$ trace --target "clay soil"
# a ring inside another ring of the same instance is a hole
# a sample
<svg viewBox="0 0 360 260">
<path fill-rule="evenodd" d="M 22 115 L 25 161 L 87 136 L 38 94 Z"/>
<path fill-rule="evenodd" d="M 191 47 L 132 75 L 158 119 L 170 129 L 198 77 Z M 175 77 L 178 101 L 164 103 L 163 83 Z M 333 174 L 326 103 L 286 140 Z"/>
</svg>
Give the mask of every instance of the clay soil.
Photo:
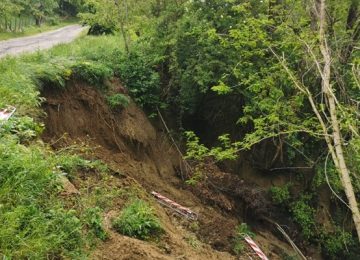
<svg viewBox="0 0 360 260">
<path fill-rule="evenodd" d="M 240 223 L 249 220 L 244 218 L 269 211 L 265 196 L 258 190 L 241 179 L 232 177 L 219 171 L 215 166 L 209 166 L 209 181 L 196 187 L 188 187 L 181 178 L 182 158 L 169 140 L 165 131 L 155 128 L 142 110 L 132 102 L 127 108 L 110 109 L 103 95 L 99 90 L 84 83 L 76 81 L 69 81 L 65 90 L 48 86 L 43 89 L 42 94 L 46 99 L 42 107 L 47 115 L 45 119 L 46 130 L 42 138 L 56 149 L 62 148 L 72 143 L 85 143 L 93 148 L 92 159 L 99 159 L 107 163 L 114 173 L 119 187 L 135 183 L 140 187 L 144 195 L 152 204 L 165 229 L 165 233 L 160 241 L 147 242 L 120 235 L 111 229 L 111 220 L 121 208 L 120 203 L 116 204 L 104 214 L 105 224 L 110 234 L 110 239 L 100 243 L 92 255 L 92 259 L 250 259 L 256 259 L 250 249 L 246 249 L 243 256 L 235 257 L 232 252 L 233 243 L 236 226 Z M 265 224 L 256 228 L 256 240 L 270 259 L 280 259 L 284 252 L 291 252 L 289 246 L 269 231 Z M 199 217 L 198 222 L 191 222 L 176 215 L 156 203 L 149 195 L 151 191 L 156 191 L 189 208 L 198 213 Z M 73 182 L 75 188 L 80 188 L 81 183 Z M 123 88 L 116 83 L 114 89 Z M 217 186 L 225 188 L 220 191 Z"/>
</svg>

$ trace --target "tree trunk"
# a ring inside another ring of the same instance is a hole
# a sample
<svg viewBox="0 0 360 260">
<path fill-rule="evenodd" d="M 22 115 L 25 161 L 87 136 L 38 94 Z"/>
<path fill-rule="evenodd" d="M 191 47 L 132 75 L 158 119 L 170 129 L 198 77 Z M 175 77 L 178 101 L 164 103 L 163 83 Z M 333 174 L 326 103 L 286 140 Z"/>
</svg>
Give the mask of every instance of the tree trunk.
<svg viewBox="0 0 360 260">
<path fill-rule="evenodd" d="M 359 241 L 360 241 L 360 214 L 349 171 L 344 157 L 340 127 L 337 115 L 337 107 L 335 97 L 330 83 L 331 71 L 331 54 L 327 44 L 325 31 L 326 25 L 325 0 L 321 0 L 320 3 L 319 18 L 320 26 L 319 31 L 320 35 L 320 47 L 324 63 L 322 70 L 322 88 L 328 103 L 328 107 L 330 114 L 330 121 L 332 128 L 332 137 L 334 150 L 333 157 L 336 167 L 340 175 L 340 177 L 346 196 L 348 200 Z"/>
</svg>

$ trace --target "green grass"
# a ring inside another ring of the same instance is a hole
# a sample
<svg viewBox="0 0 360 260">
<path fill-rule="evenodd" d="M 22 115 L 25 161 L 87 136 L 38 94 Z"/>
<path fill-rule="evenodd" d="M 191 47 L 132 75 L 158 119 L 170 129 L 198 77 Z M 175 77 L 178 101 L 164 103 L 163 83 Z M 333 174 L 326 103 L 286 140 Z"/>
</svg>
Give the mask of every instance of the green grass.
<svg viewBox="0 0 360 260">
<path fill-rule="evenodd" d="M 30 36 L 41 33 L 49 31 L 58 29 L 65 26 L 78 23 L 79 19 L 75 18 L 71 18 L 71 19 L 60 20 L 57 24 L 44 24 L 40 26 L 41 27 L 35 25 L 27 27 L 24 28 L 22 32 L 0 32 L 0 41 L 3 40 L 7 40 L 15 38 Z"/>
<path fill-rule="evenodd" d="M 60 186 L 54 171 L 58 158 L 41 145 L 35 144 L 24 146 L 12 135 L 2 131 L 0 136 L 0 243 L 0 256 L 5 259 L 40 259 L 54 255 L 73 256 L 81 253 L 82 238 L 81 233 L 81 224 L 74 211 L 66 210 L 57 196 Z"/>
<path fill-rule="evenodd" d="M 50 83 L 54 83 L 60 86 L 64 86 L 66 80 L 76 71 L 81 72 L 85 76 L 92 75 L 92 83 L 98 80 L 100 84 L 105 77 L 111 77 L 121 55 L 123 55 L 121 43 L 117 42 L 119 38 L 113 36 L 93 37 L 87 36 L 78 39 L 70 44 L 61 44 L 50 50 L 18 57 L 8 57 L 0 60 L 0 107 L 9 104 L 16 106 L 19 109 L 17 114 L 36 115 L 41 102 L 39 95 L 39 89 L 44 85 Z"/>
<path fill-rule="evenodd" d="M 61 188 L 58 177 L 57 165 L 61 165 L 72 177 L 78 169 L 97 168 L 104 172 L 104 167 L 97 163 L 84 160 L 75 155 L 54 153 L 45 145 L 38 141 L 43 126 L 37 119 L 42 112 L 40 107 L 42 100 L 39 96 L 40 91 L 43 86 L 50 83 L 59 87 L 65 87 L 65 81 L 74 74 L 75 69 L 80 70 L 85 75 L 91 72 L 92 79 L 100 84 L 104 77 L 112 76 L 117 55 L 122 54 L 121 45 L 117 43 L 117 37 L 84 37 L 69 45 L 60 45 L 49 51 L 18 57 L 10 57 L 0 60 L 0 107 L 7 105 L 13 105 L 17 107 L 17 111 L 11 119 L 0 126 L 0 259 L 47 259 L 60 258 L 75 259 L 86 255 L 84 249 L 88 243 L 88 233 L 92 233 L 100 239 L 106 239 L 106 234 L 101 227 L 101 217 L 97 209 L 85 213 L 78 209 L 73 210 L 68 208 L 59 195 Z M 78 66 L 85 62 L 96 64 L 90 68 Z M 85 204 L 80 208 L 89 208 Z"/>
<path fill-rule="evenodd" d="M 120 233 L 124 235 L 141 239 L 146 240 L 157 235 L 161 233 L 163 229 L 162 228 L 159 220 L 153 212 L 152 208 L 149 204 L 142 200 L 137 199 L 131 203 L 126 206 L 121 212 L 119 216 L 115 219 L 113 223 L 113 227 Z"/>
<path fill-rule="evenodd" d="M 106 171 L 105 167 L 95 162 L 90 162 L 72 154 L 54 153 L 46 145 L 39 141 L 39 137 L 44 127 L 40 120 L 43 114 L 40 106 L 43 101 L 40 95 L 41 89 L 46 86 L 62 88 L 66 87 L 66 81 L 73 77 L 87 81 L 108 95 L 105 80 L 115 75 L 120 77 L 136 94 L 136 88 L 140 89 L 139 94 L 152 89 L 154 75 L 138 55 L 135 60 L 131 60 L 131 70 L 126 67 L 128 57 L 124 52 L 124 47 L 118 35 L 97 37 L 89 36 L 82 36 L 70 44 L 59 45 L 49 50 L 16 57 L 7 57 L 0 60 L 0 108 L 9 105 L 16 106 L 17 110 L 13 117 L 0 127 L 0 259 L 47 259 L 60 258 L 75 259 L 85 256 L 84 248 L 88 248 L 94 239 L 106 239 L 106 233 L 102 228 L 101 214 L 103 209 L 117 193 L 105 194 L 96 192 L 87 198 L 78 201 L 79 205 L 73 210 L 68 208 L 68 204 L 59 196 L 61 186 L 57 177 L 57 165 L 61 165 L 70 178 L 76 176 L 76 170 L 97 168 L 100 173 Z M 134 231 L 136 236 L 145 238 L 155 230 L 159 230 L 159 224 L 149 208 L 140 203 L 136 209 L 127 208 L 126 214 L 140 209 L 145 222 L 145 230 Z M 144 71 L 149 72 L 144 76 L 138 75 Z"/>
</svg>

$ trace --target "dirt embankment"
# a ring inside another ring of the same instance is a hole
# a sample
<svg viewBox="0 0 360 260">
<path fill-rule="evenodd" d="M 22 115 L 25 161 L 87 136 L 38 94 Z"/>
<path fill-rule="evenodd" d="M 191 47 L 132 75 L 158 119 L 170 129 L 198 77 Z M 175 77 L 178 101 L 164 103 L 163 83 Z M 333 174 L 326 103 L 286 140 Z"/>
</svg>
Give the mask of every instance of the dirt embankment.
<svg viewBox="0 0 360 260">
<path fill-rule="evenodd" d="M 179 175 L 181 158 L 169 141 L 166 135 L 163 131 L 154 128 L 142 110 L 132 102 L 126 109 L 119 109 L 113 110 L 109 108 L 103 96 L 97 89 L 76 81 L 70 81 L 65 89 L 46 87 L 41 94 L 47 99 L 43 106 L 47 116 L 45 120 L 46 128 L 43 138 L 57 149 L 72 142 L 85 142 L 96 148 L 93 156 L 104 161 L 115 171 L 120 172 L 123 177 L 133 179 L 148 193 L 154 190 L 199 213 L 199 219 L 195 231 L 189 223 L 174 216 L 168 211 L 154 203 L 157 213 L 165 227 L 166 234 L 160 244 L 145 242 L 120 235 L 110 230 L 111 238 L 100 244 L 93 257 L 97 259 L 236 259 L 231 253 L 235 228 L 239 223 L 249 221 L 246 216 L 253 218 L 255 214 L 265 214 L 269 210 L 261 192 L 247 184 L 245 180 L 234 178 L 214 167 L 208 169 L 211 177 L 210 182 L 195 189 L 184 184 Z M 271 233 L 264 224 L 255 229 L 257 235 L 256 239 L 270 259 L 281 259 L 281 254 L 291 252 L 289 246 Z M 188 239 L 192 232 L 196 233 L 197 238 L 201 241 L 201 245 L 196 247 L 190 243 Z M 114 211 L 119 211 L 118 207 L 106 213 L 105 219 L 109 220 Z M 217 190 L 217 186 L 225 187 L 225 190 Z"/>
</svg>

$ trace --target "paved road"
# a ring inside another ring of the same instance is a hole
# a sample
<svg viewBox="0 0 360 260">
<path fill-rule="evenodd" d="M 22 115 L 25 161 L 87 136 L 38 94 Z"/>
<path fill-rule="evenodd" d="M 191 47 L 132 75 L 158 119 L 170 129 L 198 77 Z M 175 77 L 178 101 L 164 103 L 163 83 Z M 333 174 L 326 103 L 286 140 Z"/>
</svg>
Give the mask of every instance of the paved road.
<svg viewBox="0 0 360 260">
<path fill-rule="evenodd" d="M 24 52 L 33 52 L 39 50 L 48 49 L 58 44 L 63 43 L 68 43 L 74 40 L 86 27 L 82 27 L 81 25 L 70 25 L 57 30 L 43 33 L 32 36 L 20 38 L 13 39 L 4 41 L 0 41 L 0 58 L 7 55 L 13 55 L 20 54 Z"/>
</svg>

